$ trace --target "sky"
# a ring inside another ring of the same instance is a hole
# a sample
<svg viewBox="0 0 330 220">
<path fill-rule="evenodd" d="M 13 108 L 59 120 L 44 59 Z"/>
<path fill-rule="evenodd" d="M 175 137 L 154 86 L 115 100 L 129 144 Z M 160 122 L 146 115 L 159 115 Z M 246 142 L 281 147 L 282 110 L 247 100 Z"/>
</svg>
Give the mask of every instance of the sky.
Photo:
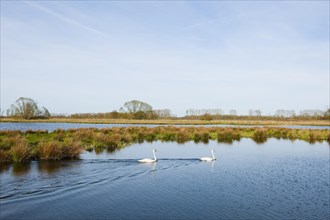
<svg viewBox="0 0 330 220">
<path fill-rule="evenodd" d="M 29 97 L 37 101 L 40 106 L 45 106 L 52 113 L 69 113 L 106 112 L 117 110 L 130 100 L 140 100 L 148 103 L 155 109 L 169 109 L 177 116 L 184 116 L 187 109 L 222 109 L 226 114 L 231 109 L 235 109 L 239 115 L 246 115 L 250 109 L 260 109 L 264 115 L 273 114 L 278 109 L 296 110 L 317 109 L 326 110 L 329 106 L 329 1 L 1 1 L 1 110 L 5 111 L 20 97 Z"/>
</svg>

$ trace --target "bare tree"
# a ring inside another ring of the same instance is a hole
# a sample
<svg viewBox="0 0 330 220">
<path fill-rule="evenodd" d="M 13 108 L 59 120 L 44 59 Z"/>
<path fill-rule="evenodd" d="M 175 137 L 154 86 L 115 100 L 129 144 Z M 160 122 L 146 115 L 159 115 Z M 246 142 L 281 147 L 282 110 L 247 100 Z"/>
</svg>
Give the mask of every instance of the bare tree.
<svg viewBox="0 0 330 220">
<path fill-rule="evenodd" d="M 256 109 L 258 110 L 255 110 L 255 115 L 259 117 L 263 114 L 262 113 L 260 109 Z"/>
<path fill-rule="evenodd" d="M 324 112 L 324 111 L 316 109 L 314 110 L 306 110 L 300 111 L 300 115 L 303 116 L 307 117 L 316 116 L 314 117 L 319 116 L 323 116 Z"/>
<path fill-rule="evenodd" d="M 330 120 L 330 108 L 329 108 L 324 112 L 323 116 L 326 118 L 329 118 Z"/>
<path fill-rule="evenodd" d="M 253 116 L 254 115 L 254 111 L 251 109 L 249 109 L 248 114 L 249 116 Z"/>
<path fill-rule="evenodd" d="M 237 116 L 237 111 L 233 109 L 232 108 L 229 112 L 230 115 L 233 116 Z"/>
<path fill-rule="evenodd" d="M 171 117 L 171 110 L 169 109 L 159 109 L 157 110 L 153 110 L 153 111 L 158 117 L 163 118 L 167 118 Z"/>
<path fill-rule="evenodd" d="M 16 100 L 16 103 L 11 105 L 11 109 L 7 112 L 8 116 L 10 116 L 21 117 L 25 119 L 44 118 L 49 118 L 50 116 L 49 110 L 44 107 L 40 108 L 39 108 L 36 101 L 30 98 L 24 97 L 20 97 L 20 98 Z"/>
<path fill-rule="evenodd" d="M 286 117 L 284 118 L 294 117 L 296 114 L 294 110 L 290 110 L 278 109 L 277 111 L 276 109 L 275 116 L 276 117 Z"/>
<path fill-rule="evenodd" d="M 123 107 L 120 108 L 120 111 L 123 112 L 127 113 L 134 114 L 138 112 L 145 112 L 152 111 L 152 106 L 147 103 L 141 101 L 135 100 L 131 100 L 133 101 L 126 102 Z"/>
<path fill-rule="evenodd" d="M 211 115 L 223 115 L 224 113 L 224 111 L 222 109 L 218 108 L 216 109 L 190 109 L 186 110 L 186 115 L 189 116 L 196 116 L 208 114 Z"/>
</svg>

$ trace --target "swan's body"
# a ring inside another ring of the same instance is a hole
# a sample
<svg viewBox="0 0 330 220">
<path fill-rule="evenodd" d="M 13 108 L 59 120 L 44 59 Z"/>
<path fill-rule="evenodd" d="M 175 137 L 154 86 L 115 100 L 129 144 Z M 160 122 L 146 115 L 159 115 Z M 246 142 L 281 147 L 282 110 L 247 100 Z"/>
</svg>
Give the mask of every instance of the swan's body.
<svg viewBox="0 0 330 220">
<path fill-rule="evenodd" d="M 156 152 L 158 151 L 155 149 L 153 149 L 153 153 L 154 159 L 145 158 L 143 159 L 138 160 L 138 162 L 143 163 L 152 163 L 157 161 L 157 159 L 155 153 Z"/>
<path fill-rule="evenodd" d="M 212 161 L 216 160 L 215 156 L 214 155 L 214 149 L 211 150 L 212 155 L 212 159 L 211 157 L 203 157 L 199 159 L 202 161 Z"/>
</svg>

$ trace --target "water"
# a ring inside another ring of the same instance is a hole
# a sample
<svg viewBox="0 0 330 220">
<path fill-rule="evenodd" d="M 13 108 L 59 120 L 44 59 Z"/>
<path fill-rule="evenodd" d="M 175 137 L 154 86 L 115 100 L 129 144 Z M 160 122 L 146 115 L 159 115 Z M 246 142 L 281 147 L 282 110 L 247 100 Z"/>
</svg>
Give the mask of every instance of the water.
<svg viewBox="0 0 330 220">
<path fill-rule="evenodd" d="M 18 123 L 4 122 L 0 122 L 0 130 L 19 130 L 23 131 L 30 130 L 45 130 L 52 131 L 58 129 L 63 129 L 68 130 L 66 129 L 85 128 L 110 128 L 115 127 L 142 126 L 151 127 L 162 126 L 166 126 L 168 125 L 135 124 L 94 124 L 72 123 Z M 281 126 L 271 126 L 274 127 L 292 128 L 299 129 L 326 129 L 330 130 L 330 126 L 313 126 L 293 125 L 285 125 Z M 174 126 L 194 126 L 213 127 L 211 126 L 220 127 L 262 127 L 264 126 L 246 125 L 227 125 L 223 124 L 221 125 L 171 125 Z"/>
<path fill-rule="evenodd" d="M 33 161 L 24 165 L 3 164 L 0 168 L 1 185 L 0 198 L 0 219 L 193 219 L 330 219 L 329 146 L 327 142 L 311 144 L 301 141 L 293 141 L 270 139 L 263 145 L 258 145 L 250 139 L 243 139 L 239 142 L 235 142 L 231 145 L 217 143 L 212 141 L 207 144 L 160 142 L 135 144 L 112 153 L 83 153 L 80 160 L 71 161 L 43 162 Z M 140 164 L 135 160 L 146 157 L 152 158 L 152 148 L 157 148 L 158 162 L 153 164 Z M 211 156 L 210 148 L 215 148 L 216 162 L 200 162 L 197 158 L 204 156 Z"/>
</svg>

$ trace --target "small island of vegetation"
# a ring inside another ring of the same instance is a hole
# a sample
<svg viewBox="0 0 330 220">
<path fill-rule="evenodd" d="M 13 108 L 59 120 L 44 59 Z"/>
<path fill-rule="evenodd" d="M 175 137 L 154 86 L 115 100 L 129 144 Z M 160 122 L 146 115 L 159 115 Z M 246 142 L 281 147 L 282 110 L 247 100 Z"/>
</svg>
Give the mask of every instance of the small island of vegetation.
<svg viewBox="0 0 330 220">
<path fill-rule="evenodd" d="M 242 138 L 251 138 L 258 144 L 266 142 L 268 138 L 288 139 L 293 141 L 297 139 L 307 141 L 311 143 L 326 141 L 330 142 L 330 130 L 307 129 L 267 128 L 252 127 L 246 128 L 195 127 L 158 126 L 153 128 L 144 127 L 106 128 L 99 129 L 93 128 L 70 129 L 66 130 L 59 129 L 52 132 L 37 130 L 30 130 L 23 132 L 16 130 L 12 131 L 8 130 L 0 130 L 0 161 L 21 162 L 31 160 L 57 160 L 77 158 L 83 150 L 100 152 L 106 150 L 111 152 L 133 143 L 140 143 L 146 141 L 150 142 L 157 141 L 174 141 L 180 143 L 184 143 L 190 141 L 208 143 L 211 139 L 223 143 L 231 143 L 234 141 L 238 141 Z"/>
</svg>

